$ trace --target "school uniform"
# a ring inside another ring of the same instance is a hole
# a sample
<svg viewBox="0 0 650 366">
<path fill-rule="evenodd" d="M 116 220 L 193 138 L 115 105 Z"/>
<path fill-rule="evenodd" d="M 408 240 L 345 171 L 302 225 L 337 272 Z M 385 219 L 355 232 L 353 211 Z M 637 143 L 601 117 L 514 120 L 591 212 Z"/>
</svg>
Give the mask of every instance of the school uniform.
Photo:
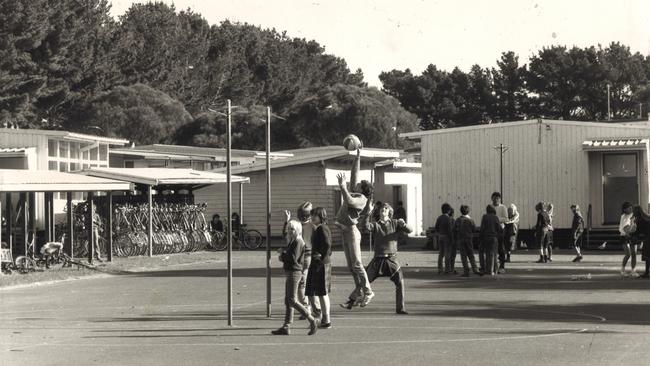
<svg viewBox="0 0 650 366">
<path fill-rule="evenodd" d="M 479 271 L 477 269 L 472 241 L 473 235 L 476 229 L 475 221 L 468 215 L 461 215 L 455 222 L 455 226 L 456 240 L 460 253 L 461 260 L 465 274 L 469 274 L 470 267 L 475 272 Z"/>
<path fill-rule="evenodd" d="M 453 239 L 453 228 L 451 218 L 448 214 L 442 214 L 437 219 L 434 227 L 438 238 L 438 246 L 439 250 L 438 261 L 438 273 L 446 272 L 450 271 L 449 263 L 448 259 L 451 248 L 451 243 Z"/>
<path fill-rule="evenodd" d="M 317 227 L 312 236 L 312 258 L 306 281 L 306 290 L 305 292 L 307 296 L 323 296 L 328 295 L 331 289 L 331 249 L 332 245 L 331 236 L 331 232 L 329 228 L 325 223 Z"/>
<path fill-rule="evenodd" d="M 411 229 L 407 227 L 403 220 L 389 219 L 384 221 L 372 222 L 366 223 L 366 227 L 372 234 L 374 242 L 374 257 L 368 265 L 366 269 L 368 276 L 369 282 L 373 282 L 377 277 L 388 277 L 394 282 L 396 290 L 396 312 L 404 311 L 404 285 L 403 274 L 400 263 L 397 258 L 397 241 L 399 236 L 410 233 Z"/>
<path fill-rule="evenodd" d="M 482 250 L 481 265 L 486 273 L 493 274 L 495 273 L 496 262 L 498 249 L 498 237 L 503 235 L 503 230 L 498 217 L 493 214 L 485 214 L 482 218 L 480 230 L 481 246 Z"/>
<path fill-rule="evenodd" d="M 571 230 L 573 242 L 573 248 L 580 248 L 582 241 L 582 235 L 584 231 L 584 220 L 581 214 L 576 212 L 573 217 Z"/>
</svg>

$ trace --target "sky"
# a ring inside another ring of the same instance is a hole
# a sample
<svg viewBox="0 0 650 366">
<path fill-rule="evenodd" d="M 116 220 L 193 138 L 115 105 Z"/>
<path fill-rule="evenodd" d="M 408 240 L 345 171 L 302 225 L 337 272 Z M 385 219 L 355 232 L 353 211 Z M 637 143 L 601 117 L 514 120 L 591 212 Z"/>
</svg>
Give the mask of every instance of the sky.
<svg viewBox="0 0 650 366">
<path fill-rule="evenodd" d="M 288 36 L 315 40 L 325 47 L 326 52 L 344 58 L 351 70 L 362 69 L 369 85 L 382 87 L 378 77 L 382 71 L 411 69 L 413 73 L 420 74 L 430 63 L 450 72 L 456 66 L 467 72 L 474 63 L 486 67 L 494 67 L 502 52 L 514 51 L 524 63 L 543 46 L 560 45 L 581 47 L 603 45 L 616 41 L 629 46 L 633 51 L 648 55 L 650 51 L 650 0 L 593 0 L 589 1 L 577 0 L 494 0 L 490 1 L 448 0 L 373 0 L 161 0 L 179 10 L 190 8 L 201 14 L 211 25 L 227 20 L 252 24 L 287 32 Z M 150 1 L 112 0 L 112 14 L 116 17 L 125 13 L 132 3 Z"/>
</svg>

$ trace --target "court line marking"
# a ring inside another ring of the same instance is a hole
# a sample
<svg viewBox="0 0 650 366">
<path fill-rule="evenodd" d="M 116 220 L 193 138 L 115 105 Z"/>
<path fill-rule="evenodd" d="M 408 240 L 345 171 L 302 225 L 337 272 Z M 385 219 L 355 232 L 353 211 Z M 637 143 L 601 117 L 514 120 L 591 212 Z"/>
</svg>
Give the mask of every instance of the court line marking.
<svg viewBox="0 0 650 366">
<path fill-rule="evenodd" d="M 55 343 L 31 344 L 28 348 L 40 346 L 53 347 L 113 347 L 117 348 L 124 347 L 128 348 L 133 347 L 200 347 L 204 346 L 213 347 L 217 346 L 236 347 L 305 346 L 321 345 L 325 346 L 330 345 L 349 345 L 353 344 L 358 345 L 393 344 L 415 344 L 438 343 L 467 342 L 509 340 L 528 339 L 554 337 L 573 334 L 579 334 L 588 331 L 587 327 L 576 331 L 552 333 L 552 334 L 499 337 L 466 338 L 450 339 L 425 339 L 409 340 L 345 341 L 323 342 L 276 342 L 254 343 L 159 343 L 140 343 L 136 344 L 130 343 L 121 344 L 113 343 Z M 9 344 L 4 345 L 16 348 L 24 348 L 17 345 Z"/>
</svg>

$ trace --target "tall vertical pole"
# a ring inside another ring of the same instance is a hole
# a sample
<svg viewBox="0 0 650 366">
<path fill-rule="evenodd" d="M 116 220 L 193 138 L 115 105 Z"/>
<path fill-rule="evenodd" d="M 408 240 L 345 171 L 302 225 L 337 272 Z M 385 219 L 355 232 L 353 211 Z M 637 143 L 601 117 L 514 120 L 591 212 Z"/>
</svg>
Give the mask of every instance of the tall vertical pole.
<svg viewBox="0 0 650 366">
<path fill-rule="evenodd" d="M 94 209 L 93 200 L 94 192 L 89 191 L 87 200 L 88 204 L 88 215 L 87 219 L 89 224 L 88 225 L 88 233 L 87 235 L 89 240 L 88 247 L 88 262 L 91 263 L 93 262 L 95 246 L 95 240 L 99 239 L 95 237 L 94 222 Z"/>
<path fill-rule="evenodd" d="M 227 183 L 227 219 L 230 223 L 227 227 L 227 274 L 228 306 L 228 326 L 233 326 L 233 307 L 232 284 L 232 207 L 231 174 L 231 111 L 232 107 L 230 98 L 227 101 L 227 138 L 226 145 Z"/>
<path fill-rule="evenodd" d="M 7 241 L 9 245 L 10 252 L 13 256 L 13 213 L 12 194 L 7 192 L 6 197 L 6 211 L 7 233 Z"/>
<path fill-rule="evenodd" d="M 73 244 L 74 242 L 74 220 L 73 211 L 72 196 L 72 192 L 67 192 L 67 223 L 68 229 L 67 242 L 63 244 L 67 250 L 63 250 L 72 258 L 74 258 Z"/>
<path fill-rule="evenodd" d="M 51 225 L 50 221 L 51 217 L 50 212 L 50 203 L 49 196 L 53 193 L 49 192 L 44 192 L 44 220 L 45 238 L 45 242 L 49 242 L 52 241 L 51 236 Z"/>
<path fill-rule="evenodd" d="M 611 113 L 610 94 L 610 85 L 608 82 L 607 87 L 607 114 L 608 112 L 607 120 L 610 121 L 611 119 Z"/>
<path fill-rule="evenodd" d="M 503 143 L 500 143 L 500 147 L 499 145 L 500 151 L 500 191 L 502 202 L 504 202 L 503 199 L 504 199 L 503 184 L 504 179 L 503 174 L 503 162 L 504 148 Z"/>
<path fill-rule="evenodd" d="M 32 258 L 33 260 L 36 250 L 36 223 L 35 218 L 36 220 L 36 196 L 35 192 L 29 192 L 29 229 L 32 234 L 32 241 L 34 245 L 32 249 Z"/>
<path fill-rule="evenodd" d="M 29 240 L 28 217 L 29 217 L 28 212 L 29 208 L 28 199 L 28 193 L 20 193 L 20 199 L 22 202 L 22 209 L 23 231 L 24 243 L 23 254 L 27 257 L 27 253 Z"/>
<path fill-rule="evenodd" d="M 266 309 L 267 317 L 271 318 L 271 300 L 272 296 L 271 285 L 271 247 L 270 243 L 271 237 L 271 226 L 270 222 L 271 214 L 271 189 L 270 144 L 271 107 L 267 107 L 266 134 L 266 212 L 266 288 Z"/>
<path fill-rule="evenodd" d="M 107 258 L 108 262 L 112 262 L 113 248 L 113 192 L 109 190 L 107 197 L 108 201 L 107 214 L 107 230 L 108 236 L 107 240 L 108 244 L 107 253 Z"/>
<path fill-rule="evenodd" d="M 152 222 L 153 216 L 152 204 L 153 206 L 152 197 L 152 186 L 150 185 L 149 184 L 147 192 L 148 198 L 148 225 L 147 229 L 148 233 L 148 241 L 149 257 L 152 257 L 153 253 L 153 226 Z"/>
<path fill-rule="evenodd" d="M 643 103 L 639 103 L 639 119 L 640 119 L 644 118 L 642 116 L 642 107 Z"/>
<path fill-rule="evenodd" d="M 244 220 L 244 214 L 243 216 L 244 211 L 243 196 L 244 198 L 243 189 L 243 183 L 242 181 L 239 185 L 239 212 L 240 224 L 243 224 Z"/>
</svg>

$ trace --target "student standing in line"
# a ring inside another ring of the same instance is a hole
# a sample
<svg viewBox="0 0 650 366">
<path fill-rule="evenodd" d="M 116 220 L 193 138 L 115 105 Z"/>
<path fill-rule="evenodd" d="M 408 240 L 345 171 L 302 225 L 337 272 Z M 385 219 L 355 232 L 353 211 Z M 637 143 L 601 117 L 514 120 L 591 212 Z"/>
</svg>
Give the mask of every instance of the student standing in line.
<svg viewBox="0 0 650 366">
<path fill-rule="evenodd" d="M 480 230 L 480 237 L 486 257 L 484 267 L 488 272 L 484 273 L 493 276 L 497 273 L 495 271 L 497 258 L 498 244 L 498 238 L 503 235 L 503 230 L 495 209 L 494 205 L 488 205 L 486 208 L 486 214 L 483 215 Z"/>
<path fill-rule="evenodd" d="M 473 273 L 478 275 L 482 275 L 480 271 L 478 270 L 475 259 L 472 241 L 473 235 L 476 230 L 476 226 L 474 220 L 469 215 L 470 211 L 470 207 L 466 205 L 461 205 L 460 210 L 461 215 L 455 222 L 455 229 L 457 245 L 459 249 L 461 260 L 463 267 L 463 277 L 469 277 L 470 265 Z"/>
<path fill-rule="evenodd" d="M 366 306 L 372 299 L 374 295 L 370 286 L 365 269 L 362 262 L 361 251 L 361 234 L 357 226 L 360 218 L 367 218 L 367 214 L 370 210 L 371 198 L 373 191 L 373 187 L 370 182 L 363 180 L 357 184 L 357 179 L 360 172 L 360 150 L 358 149 L 351 171 L 350 186 L 349 192 L 345 180 L 345 174 L 341 173 L 337 175 L 338 182 L 341 192 L 343 198 L 341 207 L 337 214 L 336 223 L 341 229 L 343 236 L 343 247 L 348 268 L 352 275 L 355 284 L 355 288 L 350 294 L 347 301 L 339 306 L 349 309 L 357 305 Z"/>
<path fill-rule="evenodd" d="M 398 246 L 397 241 L 399 236 L 410 233 L 412 231 L 406 224 L 403 219 L 392 219 L 393 209 L 388 203 L 384 203 L 379 214 L 379 221 L 370 221 L 366 223 L 366 227 L 372 234 L 374 242 L 374 257 L 368 265 L 367 270 L 369 280 L 371 283 L 378 277 L 387 276 L 394 282 L 396 291 L 396 313 L 404 315 L 408 314 L 405 309 L 404 300 L 404 286 L 403 273 L 397 257 Z"/>
<path fill-rule="evenodd" d="M 504 230 L 505 244 L 507 251 L 506 258 L 505 262 L 510 262 L 511 252 L 516 250 L 516 245 L 518 232 L 519 218 L 519 214 L 517 208 L 515 204 L 511 204 L 508 208 L 508 220 L 505 224 Z"/>
<path fill-rule="evenodd" d="M 631 269 L 630 276 L 635 277 L 639 277 L 635 270 L 636 266 L 637 243 L 632 240 L 632 235 L 635 231 L 636 228 L 632 219 L 633 215 L 632 211 L 633 207 L 630 202 L 624 202 L 622 206 L 622 214 L 620 219 L 619 228 L 620 238 L 625 254 L 622 262 L 621 273 L 622 277 L 628 277 L 625 269 L 628 261 L 631 257 Z"/>
<path fill-rule="evenodd" d="M 446 268 L 448 268 L 448 273 L 453 274 L 457 274 L 457 271 L 455 269 L 455 262 L 458 250 L 457 249 L 457 245 L 456 238 L 457 234 L 455 230 L 455 220 L 454 216 L 455 212 L 452 207 L 449 212 L 450 220 L 450 224 L 452 228 L 452 236 L 451 238 L 448 252 L 446 254 L 446 262 L 447 260 Z"/>
<path fill-rule="evenodd" d="M 308 335 L 312 335 L 316 333 L 317 329 L 317 321 L 297 299 L 298 285 L 302 277 L 302 273 L 305 245 L 302 236 L 302 227 L 301 223 L 295 220 L 290 220 L 287 225 L 287 237 L 286 235 L 287 246 L 280 254 L 279 258 L 283 265 L 286 277 L 285 288 L 285 317 L 283 326 L 278 329 L 270 332 L 275 335 L 290 335 L 289 328 L 293 321 L 293 317 L 294 309 L 301 313 L 309 322 L 310 328 Z"/>
<path fill-rule="evenodd" d="M 331 290 L 331 259 L 330 261 L 332 243 L 331 238 L 331 232 L 327 224 L 327 213 L 324 207 L 318 207 L 311 210 L 311 222 L 316 228 L 312 236 L 312 258 L 307 277 L 306 284 L 306 294 L 309 298 L 312 304 L 320 303 L 322 318 L 319 328 L 331 328 L 330 307 L 330 303 L 329 294 Z"/>
<path fill-rule="evenodd" d="M 453 237 L 453 228 L 451 225 L 451 219 L 449 215 L 451 207 L 448 203 L 444 203 L 441 207 L 442 214 L 437 219 L 434 228 L 437 235 L 439 252 L 438 259 L 438 274 L 449 273 L 448 261 L 446 260 L 447 254 L 450 250 L 450 243 Z"/>
<path fill-rule="evenodd" d="M 547 209 L 546 209 L 549 219 L 549 225 L 547 235 L 547 243 L 548 241 L 547 250 L 547 260 L 548 262 L 552 262 L 552 257 L 554 242 L 553 236 L 554 232 L 553 223 L 553 206 L 552 202 L 547 204 Z"/>
<path fill-rule="evenodd" d="M 500 192 L 495 192 L 491 194 L 492 205 L 495 209 L 497 217 L 501 226 L 501 233 L 498 237 L 498 257 L 499 261 L 498 266 L 498 270 L 496 266 L 494 271 L 501 274 L 505 273 L 506 251 L 505 242 L 503 232 L 505 227 L 505 223 L 509 221 L 508 215 L 508 211 L 505 205 L 502 204 L 502 197 Z M 495 261 L 495 266 L 497 265 Z"/>
<path fill-rule="evenodd" d="M 548 233 L 548 229 L 550 225 L 550 220 L 545 208 L 546 207 L 543 202 L 539 202 L 535 207 L 537 213 L 537 219 L 535 227 L 535 233 L 537 244 L 539 249 L 540 257 L 537 263 L 547 263 L 548 256 L 547 255 L 547 251 L 548 241 L 547 237 Z"/>
<path fill-rule="evenodd" d="M 573 260 L 573 262 L 580 262 L 583 258 L 581 253 L 581 249 L 582 235 L 584 231 L 584 220 L 581 214 L 581 211 L 578 205 L 571 205 L 571 210 L 573 214 L 572 226 L 571 230 L 573 242 L 573 247 L 576 253 L 576 256 Z"/>
<path fill-rule="evenodd" d="M 650 242 L 648 241 L 650 238 L 650 217 L 645 213 L 641 207 L 637 205 L 633 209 L 633 219 L 636 225 L 635 238 L 642 246 L 642 258 L 645 262 L 645 272 L 639 277 L 644 278 L 650 278 Z"/>
</svg>

